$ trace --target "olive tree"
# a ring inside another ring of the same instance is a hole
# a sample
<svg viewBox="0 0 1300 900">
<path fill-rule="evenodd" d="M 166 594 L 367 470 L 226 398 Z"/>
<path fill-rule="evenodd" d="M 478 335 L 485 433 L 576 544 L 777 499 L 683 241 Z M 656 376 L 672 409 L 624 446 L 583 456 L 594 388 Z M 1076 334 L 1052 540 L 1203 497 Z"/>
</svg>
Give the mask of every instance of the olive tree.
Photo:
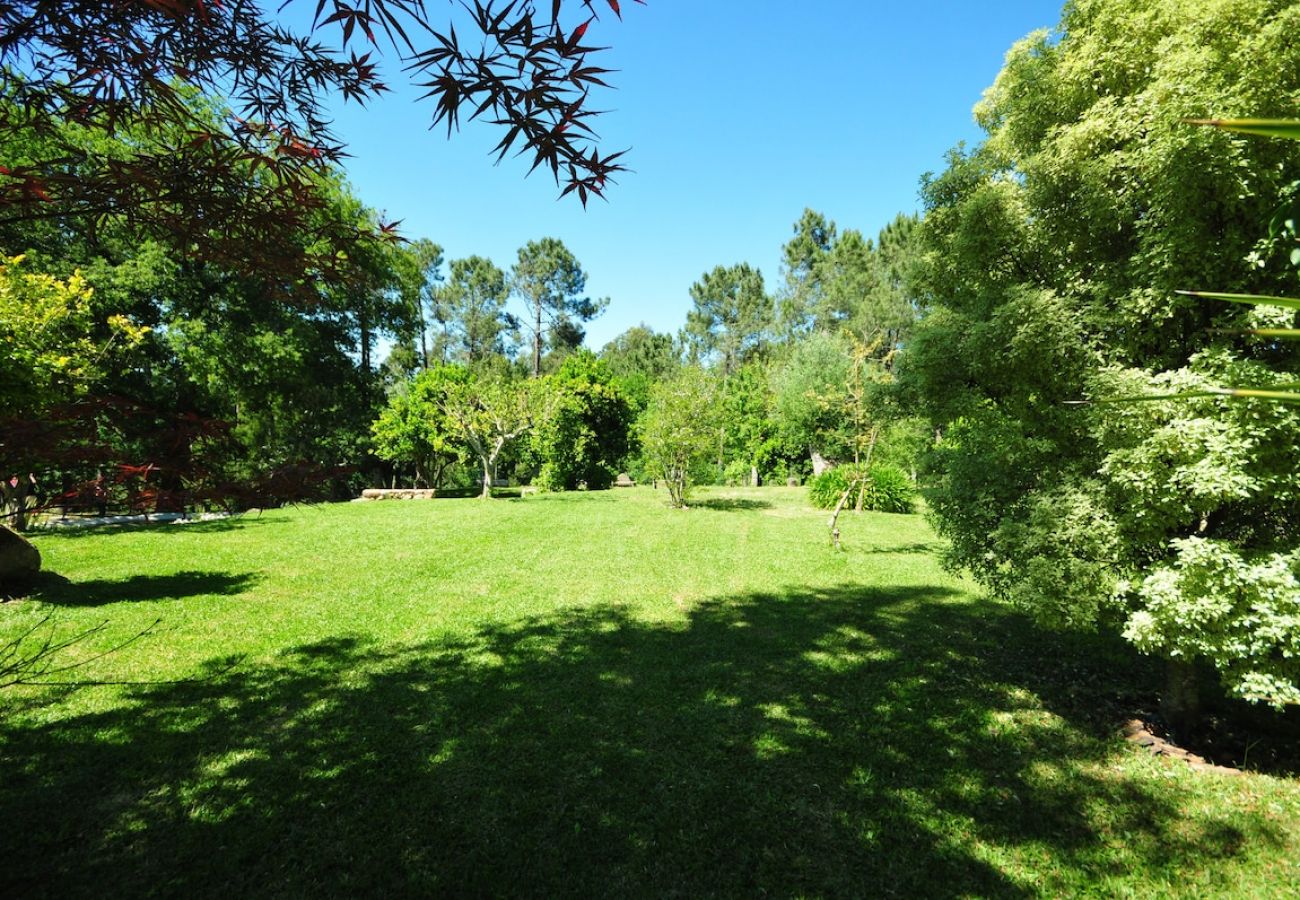
<svg viewBox="0 0 1300 900">
<path fill-rule="evenodd" d="M 715 401 L 716 379 L 699 367 L 688 366 L 671 378 L 660 382 L 652 388 L 648 407 L 642 418 L 640 436 L 644 456 L 655 476 L 664 480 L 673 508 L 684 508 L 691 482 L 691 467 L 709 458 L 716 445 L 718 427 Z"/>
</svg>

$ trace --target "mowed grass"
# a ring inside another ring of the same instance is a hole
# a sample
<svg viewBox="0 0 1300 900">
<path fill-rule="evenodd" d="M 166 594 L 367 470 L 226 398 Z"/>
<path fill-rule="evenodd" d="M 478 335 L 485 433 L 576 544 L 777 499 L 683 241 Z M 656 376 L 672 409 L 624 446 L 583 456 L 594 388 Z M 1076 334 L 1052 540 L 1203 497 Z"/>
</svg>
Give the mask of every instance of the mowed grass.
<svg viewBox="0 0 1300 900">
<path fill-rule="evenodd" d="M 0 897 L 469 895 L 742 896 L 1300 896 L 1300 785 L 1288 778 L 1202 773 L 1134 750 L 1114 736 L 1118 712 L 1144 700 L 1151 667 L 1117 642 L 1049 635 L 938 568 L 936 539 L 920 516 L 847 515 L 844 554 L 827 548 L 824 517 L 787 488 L 711 492 L 692 510 L 671 511 L 648 489 L 512 500 L 347 504 L 276 511 L 228 522 L 37 536 L 50 574 L 33 598 L 0 605 L 0 636 L 16 634 L 53 610 L 60 634 L 106 622 L 107 628 L 74 651 L 86 658 L 161 619 L 147 638 L 72 673 L 82 679 L 136 682 L 56 692 L 22 688 L 0 693 Z"/>
</svg>

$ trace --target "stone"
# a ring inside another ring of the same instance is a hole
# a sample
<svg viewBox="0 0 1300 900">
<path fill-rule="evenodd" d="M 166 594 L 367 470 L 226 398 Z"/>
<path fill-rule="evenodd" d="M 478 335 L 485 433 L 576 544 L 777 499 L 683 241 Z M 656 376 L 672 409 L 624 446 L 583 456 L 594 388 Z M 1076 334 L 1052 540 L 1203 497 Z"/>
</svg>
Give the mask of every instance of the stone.
<svg viewBox="0 0 1300 900">
<path fill-rule="evenodd" d="M 362 491 L 361 500 L 383 500 L 394 499 L 401 500 L 424 499 L 435 499 L 437 490 L 431 489 L 366 489 Z"/>
<path fill-rule="evenodd" d="M 39 573 L 41 565 L 41 557 L 37 548 L 21 535 L 13 531 L 6 526 L 0 524 L 0 593 L 23 586 Z"/>
<path fill-rule="evenodd" d="M 626 472 L 622 473 L 619 473 L 614 483 L 614 487 L 634 487 L 636 483 Z"/>
</svg>

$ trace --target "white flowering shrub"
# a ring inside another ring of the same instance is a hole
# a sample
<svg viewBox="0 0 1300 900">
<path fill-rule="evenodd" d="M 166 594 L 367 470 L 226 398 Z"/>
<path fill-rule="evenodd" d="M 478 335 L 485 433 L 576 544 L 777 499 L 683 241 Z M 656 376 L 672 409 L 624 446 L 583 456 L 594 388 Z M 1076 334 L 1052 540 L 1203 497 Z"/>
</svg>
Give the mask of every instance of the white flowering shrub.
<svg viewBox="0 0 1300 900">
<path fill-rule="evenodd" d="M 1195 537 L 1172 541 L 1173 561 L 1155 568 L 1138 583 L 1128 587 L 1134 607 L 1123 634 L 1143 651 L 1186 660 L 1204 658 L 1214 663 L 1229 691 L 1245 699 L 1281 705 L 1300 703 L 1300 571 L 1300 552 L 1268 553 L 1248 558 L 1226 542 Z"/>
</svg>

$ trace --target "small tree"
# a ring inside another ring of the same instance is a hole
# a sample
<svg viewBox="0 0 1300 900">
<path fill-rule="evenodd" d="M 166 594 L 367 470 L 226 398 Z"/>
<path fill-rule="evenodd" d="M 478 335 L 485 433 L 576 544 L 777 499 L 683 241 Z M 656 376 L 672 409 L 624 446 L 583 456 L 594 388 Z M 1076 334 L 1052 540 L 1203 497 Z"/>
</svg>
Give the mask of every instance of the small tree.
<svg viewBox="0 0 1300 900">
<path fill-rule="evenodd" d="M 675 509 L 684 507 L 690 484 L 690 474 L 692 466 L 708 458 L 716 443 L 718 425 L 715 404 L 716 380 L 698 366 L 685 367 L 674 379 L 657 383 L 652 390 L 649 406 L 641 422 L 641 440 L 644 454 L 654 474 L 663 479 L 670 495 L 670 503 Z"/>
<path fill-rule="evenodd" d="M 449 386 L 441 399 L 442 409 L 481 464 L 483 473 L 481 499 L 490 499 L 492 487 L 497 475 L 497 465 L 503 451 L 533 428 L 536 420 L 544 416 L 545 399 L 544 390 L 533 387 L 539 382 L 514 382 L 502 376 L 478 378 L 468 374 Z"/>
<path fill-rule="evenodd" d="M 407 385 L 407 390 L 392 395 L 388 405 L 371 427 L 376 455 L 382 459 L 413 467 L 415 485 L 423 484 L 435 488 L 440 487 L 442 474 L 446 467 L 460 459 L 464 449 L 458 424 L 444 412 L 444 400 L 449 390 L 465 380 L 465 369 L 444 364 L 421 373 Z"/>
<path fill-rule="evenodd" d="M 845 414 L 846 386 L 850 379 L 851 359 L 842 341 L 822 333 L 815 333 L 796 345 L 791 355 L 773 371 L 772 382 L 776 419 L 791 441 L 803 446 L 811 459 L 814 475 L 819 475 L 831 465 L 831 461 L 849 449 L 851 424 Z"/>
<path fill-rule="evenodd" d="M 633 410 L 627 398 L 614 382 L 605 364 L 588 351 L 582 351 L 566 359 L 559 371 L 549 378 L 550 411 L 536 431 L 532 447 L 542 463 L 537 483 L 547 490 L 573 490 L 582 482 L 590 489 L 603 489 L 609 487 L 620 463 L 628 452 Z"/>
</svg>

